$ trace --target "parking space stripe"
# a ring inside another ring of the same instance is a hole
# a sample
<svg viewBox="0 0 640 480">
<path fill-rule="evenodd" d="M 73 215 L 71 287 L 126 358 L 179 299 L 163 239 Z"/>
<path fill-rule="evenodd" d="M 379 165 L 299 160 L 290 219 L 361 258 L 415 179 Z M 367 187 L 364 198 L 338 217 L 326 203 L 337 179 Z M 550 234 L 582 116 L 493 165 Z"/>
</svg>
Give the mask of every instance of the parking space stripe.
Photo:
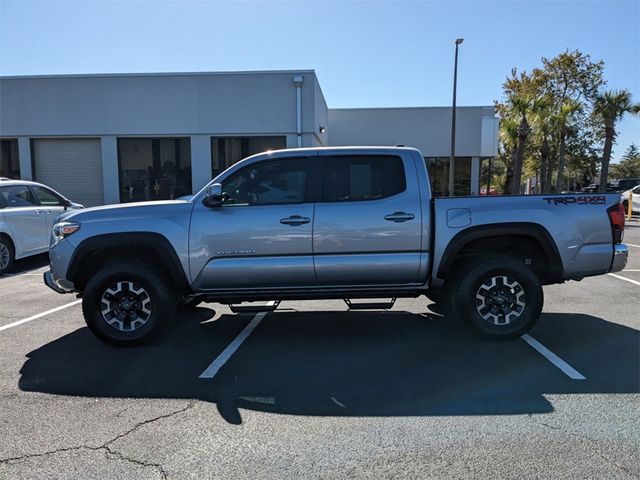
<svg viewBox="0 0 640 480">
<path fill-rule="evenodd" d="M 631 283 L 636 285 L 640 285 L 640 282 L 635 280 L 630 279 L 622 276 L 610 273 L 608 275 Z"/>
<path fill-rule="evenodd" d="M 5 274 L 1 277 L 0 278 L 8 277 L 27 276 L 35 276 L 42 277 L 43 273 L 39 272 L 40 273 L 22 272 L 24 273 L 9 274 Z"/>
<path fill-rule="evenodd" d="M 574 380 L 585 380 L 586 378 L 580 373 L 559 357 L 548 349 L 534 338 L 527 334 L 524 334 L 521 338 L 553 364 L 569 377 Z"/>
<path fill-rule="evenodd" d="M 627 246 L 635 247 L 636 248 L 640 248 L 640 245 L 637 245 L 626 243 Z"/>
<path fill-rule="evenodd" d="M 23 324 L 28 322 L 51 314 L 70 307 L 81 303 L 81 300 L 76 300 L 76 301 L 57 307 L 41 313 L 35 315 L 0 327 L 0 331 L 1 331 Z"/>
<path fill-rule="evenodd" d="M 264 318 L 268 312 L 260 312 L 254 316 L 254 317 L 251 321 L 241 332 L 206 369 L 202 372 L 198 378 L 205 379 L 210 379 L 214 377 L 229 359 Z M 276 302 L 268 302 L 267 305 L 271 306 Z"/>
</svg>

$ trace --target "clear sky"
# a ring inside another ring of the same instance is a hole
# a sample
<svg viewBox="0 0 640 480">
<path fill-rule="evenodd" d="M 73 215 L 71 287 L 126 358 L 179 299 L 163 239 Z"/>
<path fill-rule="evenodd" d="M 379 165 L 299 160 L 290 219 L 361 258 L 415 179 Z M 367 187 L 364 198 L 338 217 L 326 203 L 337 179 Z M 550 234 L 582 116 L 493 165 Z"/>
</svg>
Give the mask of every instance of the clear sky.
<svg viewBox="0 0 640 480">
<path fill-rule="evenodd" d="M 419 106 L 448 105 L 451 101 L 453 42 L 457 36 L 465 39 L 460 51 L 458 105 L 491 105 L 500 95 L 500 85 L 512 67 L 530 69 L 539 65 L 541 56 L 551 57 L 567 49 L 580 49 L 596 60 L 603 59 L 609 88 L 630 88 L 635 100 L 640 102 L 640 0 L 618 1 L 374 1 L 221 2 L 171 1 L 16 1 L 0 0 L 0 75 L 135 72 L 225 71 L 284 69 L 316 69 L 329 107 Z M 628 118 L 620 124 L 620 133 L 613 157 L 617 159 L 632 141 L 640 145 L 640 118 Z"/>
</svg>

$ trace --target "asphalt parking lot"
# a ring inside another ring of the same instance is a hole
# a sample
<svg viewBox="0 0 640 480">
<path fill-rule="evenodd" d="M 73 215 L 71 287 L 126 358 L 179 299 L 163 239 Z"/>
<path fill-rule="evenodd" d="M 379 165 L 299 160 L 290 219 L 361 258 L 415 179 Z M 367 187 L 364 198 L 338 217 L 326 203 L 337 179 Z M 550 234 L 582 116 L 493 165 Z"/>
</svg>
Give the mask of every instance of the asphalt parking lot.
<svg viewBox="0 0 640 480">
<path fill-rule="evenodd" d="M 347 311 L 343 301 L 284 302 L 274 314 L 233 315 L 227 307 L 211 303 L 192 312 L 182 309 L 171 335 L 152 345 L 129 349 L 112 348 L 98 341 L 85 326 L 77 299 L 52 292 L 41 283 L 46 256 L 19 262 L 16 274 L 0 278 L 0 478 L 379 478 L 383 477 L 640 478 L 640 225 L 636 220 L 627 224 L 624 241 L 630 245 L 630 260 L 624 272 L 546 287 L 543 316 L 528 337 L 510 342 L 487 342 L 474 337 L 436 305 L 423 298 L 398 301 L 390 312 Z"/>
</svg>

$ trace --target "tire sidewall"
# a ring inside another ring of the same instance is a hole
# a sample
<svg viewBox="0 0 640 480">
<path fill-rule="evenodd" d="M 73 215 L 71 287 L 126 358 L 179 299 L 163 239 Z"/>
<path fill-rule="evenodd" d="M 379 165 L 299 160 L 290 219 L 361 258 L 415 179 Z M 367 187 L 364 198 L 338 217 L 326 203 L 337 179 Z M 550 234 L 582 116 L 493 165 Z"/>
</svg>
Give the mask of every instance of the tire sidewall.
<svg viewBox="0 0 640 480">
<path fill-rule="evenodd" d="M 7 265 L 4 269 L 0 269 L 0 275 L 11 272 L 15 258 L 15 252 L 12 244 L 6 237 L 2 236 L 0 238 L 0 243 L 6 246 L 8 250 L 9 254 L 9 260 Z"/>
<path fill-rule="evenodd" d="M 83 296 L 83 312 L 87 325 L 93 333 L 101 339 L 109 343 L 120 346 L 135 345 L 156 337 L 175 312 L 176 302 L 172 301 L 172 294 L 165 280 L 157 273 L 145 266 L 129 264 L 123 264 L 106 267 L 96 273 L 86 286 Z M 151 299 L 151 314 L 147 322 L 141 327 L 131 332 L 123 332 L 109 325 L 104 319 L 101 312 L 101 299 L 106 289 L 118 281 L 131 281 L 140 285 L 145 289 Z"/>
<path fill-rule="evenodd" d="M 537 276 L 531 270 L 521 263 L 508 258 L 493 258 L 479 262 L 471 267 L 468 271 L 459 276 L 456 287 L 452 293 L 452 308 L 456 316 L 466 324 L 476 333 L 486 338 L 497 339 L 510 339 L 518 337 L 525 333 L 535 324 L 541 312 L 543 303 L 543 291 Z M 502 275 L 513 278 L 523 287 L 525 298 L 525 306 L 520 316 L 508 325 L 495 325 L 482 318 L 476 308 L 476 294 L 480 286 L 492 277 Z"/>
</svg>

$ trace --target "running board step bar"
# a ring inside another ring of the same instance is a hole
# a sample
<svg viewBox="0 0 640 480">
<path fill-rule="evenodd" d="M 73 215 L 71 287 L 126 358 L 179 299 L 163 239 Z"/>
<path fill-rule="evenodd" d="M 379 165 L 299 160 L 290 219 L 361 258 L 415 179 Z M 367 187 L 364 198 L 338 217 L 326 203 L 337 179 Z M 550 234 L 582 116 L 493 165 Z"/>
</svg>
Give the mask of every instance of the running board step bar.
<svg viewBox="0 0 640 480">
<path fill-rule="evenodd" d="M 279 307 L 280 301 L 272 301 L 265 305 L 250 305 L 232 304 L 227 305 L 233 313 L 250 313 L 273 312 Z"/>
<path fill-rule="evenodd" d="M 354 303 L 349 299 L 343 299 L 350 311 L 351 310 L 387 310 L 393 308 L 397 298 L 393 298 L 388 302 L 378 302 L 358 303 Z"/>
</svg>

